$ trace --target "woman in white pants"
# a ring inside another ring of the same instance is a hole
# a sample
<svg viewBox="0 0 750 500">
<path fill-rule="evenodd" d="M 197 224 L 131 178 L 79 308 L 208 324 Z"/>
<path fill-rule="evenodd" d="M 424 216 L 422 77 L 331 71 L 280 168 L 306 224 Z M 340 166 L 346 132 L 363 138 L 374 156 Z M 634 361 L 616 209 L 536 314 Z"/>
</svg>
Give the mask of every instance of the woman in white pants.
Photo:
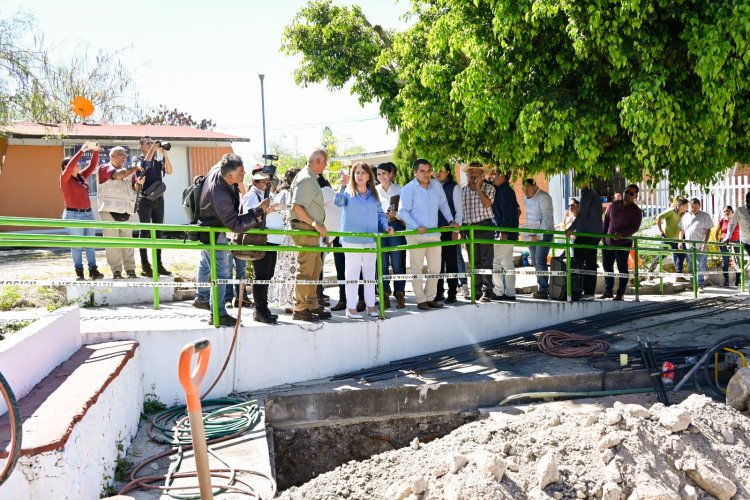
<svg viewBox="0 0 750 500">
<path fill-rule="evenodd" d="M 337 206 L 342 207 L 341 230 L 345 232 L 364 232 L 368 233 L 385 232 L 392 236 L 393 232 L 383 211 L 375 186 L 372 168 L 366 163 L 360 162 L 351 167 L 348 185 L 341 187 L 334 200 Z M 373 252 L 346 253 L 345 264 L 345 277 L 347 281 L 359 280 L 360 270 L 364 280 L 375 280 L 377 254 Z M 358 319 L 364 317 L 355 310 L 358 299 L 356 283 L 346 283 L 347 318 Z M 341 238 L 343 248 L 376 248 L 374 237 L 361 237 L 345 236 Z M 368 315 L 377 318 L 378 312 L 375 306 L 375 283 L 366 283 L 364 287 L 364 297 Z"/>
</svg>

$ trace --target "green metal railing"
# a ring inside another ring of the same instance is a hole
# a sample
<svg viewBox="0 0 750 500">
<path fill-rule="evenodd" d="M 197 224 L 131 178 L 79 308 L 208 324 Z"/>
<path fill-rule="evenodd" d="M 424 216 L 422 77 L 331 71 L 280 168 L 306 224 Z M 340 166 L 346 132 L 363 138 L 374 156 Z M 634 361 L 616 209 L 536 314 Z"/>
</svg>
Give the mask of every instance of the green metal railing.
<svg viewBox="0 0 750 500">
<path fill-rule="evenodd" d="M 378 287 L 381 319 L 385 317 L 383 282 L 382 252 L 467 244 L 469 258 L 468 275 L 471 282 L 471 302 L 476 303 L 475 288 L 476 275 L 474 250 L 476 244 L 509 245 L 516 247 L 528 247 L 541 246 L 564 250 L 566 262 L 571 263 L 571 251 L 580 248 L 634 251 L 634 284 L 636 300 L 639 300 L 641 271 L 639 264 L 641 255 L 658 255 L 660 294 L 664 293 L 662 257 L 667 253 L 688 253 L 693 267 L 692 282 L 694 297 L 698 295 L 697 255 L 738 257 L 740 261 L 741 290 L 745 290 L 745 255 L 740 243 L 710 243 L 729 247 L 727 252 L 705 250 L 696 248 L 708 242 L 679 240 L 642 236 L 625 238 L 633 241 L 633 247 L 577 244 L 562 231 L 519 228 L 500 228 L 493 226 L 461 226 L 460 231 L 469 238 L 456 240 L 409 244 L 389 247 L 383 247 L 382 239 L 390 236 L 385 233 L 328 232 L 330 237 L 343 236 L 368 237 L 375 239 L 375 248 L 274 246 L 240 246 L 216 243 L 217 234 L 228 232 L 226 228 L 166 224 L 21 218 L 17 217 L 0 217 L 0 228 L 70 228 L 125 229 L 133 231 L 148 231 L 149 238 L 133 238 L 9 232 L 0 232 L 0 247 L 95 248 L 149 248 L 152 253 L 152 261 L 156 262 L 156 249 L 187 249 L 208 251 L 210 260 L 211 287 L 214 323 L 218 327 L 218 292 L 216 258 L 216 251 L 241 249 L 247 250 L 311 252 L 376 253 Z M 552 235 L 552 241 L 503 240 L 475 238 L 475 231 L 527 233 L 541 235 Z M 208 233 L 208 244 L 188 239 L 160 239 L 156 237 L 158 230 L 189 233 Z M 263 233 L 271 235 L 318 236 L 316 231 L 250 229 L 249 233 Z M 572 302 L 572 274 L 577 272 L 568 265 L 566 271 L 567 300 Z M 154 308 L 159 309 L 159 276 L 155 269 L 151 278 L 154 284 Z M 614 235 L 593 233 L 575 233 L 575 235 L 603 239 Z M 427 234 L 457 231 L 451 227 L 428 229 Z M 690 248 L 675 251 L 669 246 L 673 243 L 686 243 Z M 395 232 L 393 236 L 407 236 L 421 234 L 415 230 Z M 733 248 L 738 248 L 739 252 L 732 252 Z"/>
</svg>

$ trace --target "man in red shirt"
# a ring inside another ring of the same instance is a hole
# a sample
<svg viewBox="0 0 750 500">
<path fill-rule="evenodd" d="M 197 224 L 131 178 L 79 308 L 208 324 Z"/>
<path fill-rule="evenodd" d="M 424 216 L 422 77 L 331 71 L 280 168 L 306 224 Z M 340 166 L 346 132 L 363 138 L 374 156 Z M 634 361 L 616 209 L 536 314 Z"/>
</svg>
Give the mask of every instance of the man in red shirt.
<svg viewBox="0 0 750 500">
<path fill-rule="evenodd" d="M 621 249 L 602 249 L 602 256 L 603 267 L 605 272 L 612 273 L 614 269 L 614 263 L 617 262 L 618 272 L 623 275 L 628 275 L 628 267 L 627 262 L 629 254 L 629 248 L 633 244 L 631 239 L 627 239 L 639 230 L 642 220 L 642 212 L 635 202 L 639 189 L 637 185 L 631 184 L 624 190 L 622 200 L 615 200 L 606 211 L 604 221 L 604 232 L 612 236 L 604 239 L 604 246 L 619 247 Z M 617 291 L 613 296 L 614 277 L 605 275 L 605 292 L 598 298 L 603 299 L 611 298 L 616 301 L 622 301 L 625 293 L 629 278 L 624 276 L 619 277 Z"/>
<path fill-rule="evenodd" d="M 87 181 L 94 171 L 98 164 L 100 146 L 94 142 L 86 142 L 73 157 L 67 157 L 62 160 L 62 171 L 60 177 L 60 187 L 63 195 L 65 206 L 61 219 L 68 220 L 95 220 L 90 201 Z M 90 247 L 85 249 L 90 279 L 94 280 L 104 278 L 103 274 L 98 271 L 94 248 Z M 85 280 L 83 265 L 83 248 L 71 248 L 72 255 L 77 281 Z M 70 228 L 66 231 L 73 236 L 95 236 L 95 231 L 94 227 L 78 228 Z M 82 170 L 79 162 L 82 156 L 89 151 L 93 151 L 91 159 L 87 167 Z"/>
</svg>

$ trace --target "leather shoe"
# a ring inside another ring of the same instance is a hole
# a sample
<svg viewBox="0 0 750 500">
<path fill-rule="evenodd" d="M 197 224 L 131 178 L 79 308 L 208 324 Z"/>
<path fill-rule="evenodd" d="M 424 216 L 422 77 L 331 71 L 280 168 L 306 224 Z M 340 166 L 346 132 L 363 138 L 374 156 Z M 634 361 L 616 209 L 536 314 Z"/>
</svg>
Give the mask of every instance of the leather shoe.
<svg viewBox="0 0 750 500">
<path fill-rule="evenodd" d="M 362 312 L 366 309 L 366 305 L 364 301 L 358 301 L 356 305 L 356 311 L 358 312 Z"/>
<path fill-rule="evenodd" d="M 532 296 L 533 298 L 538 299 L 547 299 L 549 298 L 549 294 L 546 292 L 541 292 L 537 291 L 532 294 Z"/>
<path fill-rule="evenodd" d="M 127 270 L 126 273 L 127 277 L 133 279 L 133 278 L 137 278 L 137 276 L 135 272 L 135 270 Z"/>
<path fill-rule="evenodd" d="M 445 303 L 448 304 L 456 303 L 457 301 L 457 300 L 456 296 L 450 296 L 450 295 L 445 299 Z"/>
<path fill-rule="evenodd" d="M 435 309 L 444 307 L 443 304 L 440 303 L 435 301 L 428 301 L 427 304 L 429 308 L 435 308 Z"/>
<path fill-rule="evenodd" d="M 498 299 L 496 300 L 505 301 L 516 301 L 516 297 L 514 296 L 509 296 L 505 294 L 501 295 L 503 296 L 498 296 Z"/>
<path fill-rule="evenodd" d="M 302 310 L 300 311 L 294 311 L 292 314 L 292 319 L 295 320 L 313 322 L 318 321 L 318 317 L 309 310 Z"/>
<path fill-rule="evenodd" d="M 428 304 L 428 302 L 422 302 L 417 304 L 417 308 L 420 310 L 430 310 L 430 308 Z"/>
<path fill-rule="evenodd" d="M 251 307 L 253 304 L 251 300 L 247 297 L 244 297 L 242 301 L 242 307 Z M 233 301 L 233 305 L 236 309 L 240 307 L 240 302 L 238 297 L 235 297 Z"/>
<path fill-rule="evenodd" d="M 605 292 L 601 294 L 598 298 L 598 299 L 602 300 L 610 298 L 614 298 L 612 292 L 606 292 L 605 290 Z"/>
<path fill-rule="evenodd" d="M 618 292 L 613 298 L 614 301 L 624 301 L 623 294 Z"/>
<path fill-rule="evenodd" d="M 151 278 L 153 275 L 153 270 L 150 264 L 142 264 L 142 270 L 140 274 L 145 277 Z"/>
<path fill-rule="evenodd" d="M 319 319 L 320 319 L 324 320 L 332 318 L 332 314 L 324 309 L 323 307 L 319 307 L 319 308 L 309 311 L 313 314 Z"/>
<path fill-rule="evenodd" d="M 341 300 L 338 303 L 331 308 L 331 311 L 341 311 L 345 309 L 346 309 L 346 305 L 345 301 Z"/>
<path fill-rule="evenodd" d="M 439 294 L 434 297 L 433 301 L 440 302 L 445 300 L 445 297 L 441 294 Z"/>
<path fill-rule="evenodd" d="M 192 306 L 199 309 L 210 310 L 210 305 L 208 301 L 201 300 L 196 298 L 192 303 Z"/>
<path fill-rule="evenodd" d="M 236 318 L 231 316 L 232 315 L 219 315 L 219 326 L 227 326 L 231 327 L 235 326 L 236 322 Z M 214 321 L 213 320 L 213 316 L 209 316 L 209 325 L 213 325 Z"/>
<path fill-rule="evenodd" d="M 118 279 L 122 279 L 123 277 L 121 271 L 114 271 L 113 274 L 113 279 L 117 280 Z"/>
<path fill-rule="evenodd" d="M 275 318 L 268 312 L 260 310 L 255 310 L 253 317 L 254 321 L 267 324 L 277 324 L 277 319 Z"/>
<path fill-rule="evenodd" d="M 164 269 L 163 265 L 159 264 L 157 267 L 157 271 L 159 276 L 172 276 L 172 273 L 165 268 Z"/>
</svg>

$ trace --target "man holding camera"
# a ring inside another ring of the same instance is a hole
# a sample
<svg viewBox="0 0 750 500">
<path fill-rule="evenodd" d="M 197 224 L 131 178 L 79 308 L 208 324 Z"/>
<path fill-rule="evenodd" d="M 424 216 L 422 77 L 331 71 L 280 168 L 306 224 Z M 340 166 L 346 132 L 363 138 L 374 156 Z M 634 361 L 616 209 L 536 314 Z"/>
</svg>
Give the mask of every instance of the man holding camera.
<svg viewBox="0 0 750 500">
<path fill-rule="evenodd" d="M 109 154 L 110 162 L 99 167 L 97 174 L 98 189 L 97 196 L 99 216 L 102 221 L 109 221 L 124 222 L 130 220 L 131 215 L 135 212 L 136 196 L 136 188 L 137 184 L 132 175 L 142 170 L 137 164 L 126 168 L 127 154 L 125 148 L 118 146 L 111 149 Z M 135 269 L 134 248 L 113 248 L 106 248 L 106 256 L 108 264 L 113 274 L 113 279 L 122 279 L 122 272 L 124 268 L 128 278 L 136 278 Z M 103 237 L 132 237 L 132 229 L 123 229 L 103 228 Z"/>
<path fill-rule="evenodd" d="M 138 141 L 142 154 L 135 159 L 134 163 L 142 169 L 138 176 L 144 178 L 142 185 L 137 209 L 140 223 L 164 223 L 164 199 L 163 195 L 165 188 L 163 181 L 164 175 L 172 174 L 172 166 L 168 154 L 171 144 L 161 141 L 154 141 L 150 136 L 145 136 Z M 148 249 L 139 249 L 142 269 L 141 276 L 152 277 L 153 271 L 148 259 Z M 172 273 L 164 268 L 161 258 L 161 249 L 157 249 L 157 273 L 162 276 L 171 276 Z M 150 238 L 150 230 L 140 230 L 140 238 Z M 162 235 L 159 230 L 156 235 L 159 239 Z"/>
</svg>

